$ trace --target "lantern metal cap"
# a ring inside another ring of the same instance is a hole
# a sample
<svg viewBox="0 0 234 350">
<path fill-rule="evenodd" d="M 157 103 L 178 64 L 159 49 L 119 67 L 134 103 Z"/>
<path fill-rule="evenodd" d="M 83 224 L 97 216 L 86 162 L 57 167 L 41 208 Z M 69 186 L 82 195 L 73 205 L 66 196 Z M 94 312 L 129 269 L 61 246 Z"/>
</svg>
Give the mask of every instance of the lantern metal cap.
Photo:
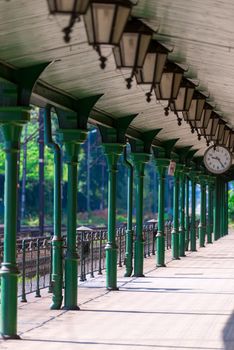
<svg viewBox="0 0 234 350">
<path fill-rule="evenodd" d="M 168 49 L 162 44 L 157 40 L 156 39 L 152 39 L 150 42 L 149 49 L 148 47 L 147 53 L 158 53 L 167 54 L 171 51 Z"/>
<path fill-rule="evenodd" d="M 163 73 L 171 72 L 173 71 L 175 73 L 182 73 L 182 75 L 185 71 L 186 70 L 179 65 L 179 64 L 169 60 L 168 59 L 165 65 Z"/>
<path fill-rule="evenodd" d="M 126 24 L 125 28 L 124 29 L 124 33 L 134 33 L 138 32 L 139 33 L 144 34 L 144 33 L 149 35 L 154 33 L 154 30 L 149 27 L 149 26 L 142 22 L 140 18 L 132 17 L 131 17 Z"/>
<path fill-rule="evenodd" d="M 126 7 L 131 7 L 135 5 L 131 1 L 127 0 L 89 0 L 90 4 L 95 3 L 108 4 L 112 3 L 110 4 L 116 3 L 114 4 L 119 4 Z"/>
</svg>

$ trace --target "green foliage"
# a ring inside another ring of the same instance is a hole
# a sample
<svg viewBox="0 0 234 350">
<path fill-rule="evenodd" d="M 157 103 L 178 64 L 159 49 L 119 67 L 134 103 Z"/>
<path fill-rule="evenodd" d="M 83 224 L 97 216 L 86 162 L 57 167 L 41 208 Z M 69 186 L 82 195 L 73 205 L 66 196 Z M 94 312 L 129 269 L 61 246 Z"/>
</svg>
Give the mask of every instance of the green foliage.
<svg viewBox="0 0 234 350">
<path fill-rule="evenodd" d="M 234 222 L 234 189 L 230 189 L 228 192 L 228 210 L 229 220 L 230 222 Z"/>
</svg>

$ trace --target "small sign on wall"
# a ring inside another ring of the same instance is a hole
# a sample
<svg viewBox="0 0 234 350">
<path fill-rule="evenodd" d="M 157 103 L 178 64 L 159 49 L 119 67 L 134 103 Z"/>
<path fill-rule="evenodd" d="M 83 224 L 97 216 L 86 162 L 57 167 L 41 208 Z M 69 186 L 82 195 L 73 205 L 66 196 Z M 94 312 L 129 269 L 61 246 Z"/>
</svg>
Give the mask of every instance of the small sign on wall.
<svg viewBox="0 0 234 350">
<path fill-rule="evenodd" d="M 170 160 L 170 163 L 168 167 L 168 175 L 173 176 L 174 176 L 174 175 L 176 168 L 176 162 L 174 160 Z"/>
</svg>

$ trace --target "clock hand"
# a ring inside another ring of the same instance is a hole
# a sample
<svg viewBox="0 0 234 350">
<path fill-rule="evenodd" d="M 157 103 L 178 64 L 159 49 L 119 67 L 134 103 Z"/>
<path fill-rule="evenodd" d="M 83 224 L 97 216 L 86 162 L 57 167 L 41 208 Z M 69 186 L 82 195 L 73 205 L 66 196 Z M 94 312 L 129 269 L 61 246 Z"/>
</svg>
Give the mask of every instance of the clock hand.
<svg viewBox="0 0 234 350">
<path fill-rule="evenodd" d="M 221 162 L 220 158 L 216 156 L 217 157 L 213 157 L 213 155 L 211 158 L 219 161 L 219 162 L 223 168 L 225 168 L 224 164 Z"/>
</svg>

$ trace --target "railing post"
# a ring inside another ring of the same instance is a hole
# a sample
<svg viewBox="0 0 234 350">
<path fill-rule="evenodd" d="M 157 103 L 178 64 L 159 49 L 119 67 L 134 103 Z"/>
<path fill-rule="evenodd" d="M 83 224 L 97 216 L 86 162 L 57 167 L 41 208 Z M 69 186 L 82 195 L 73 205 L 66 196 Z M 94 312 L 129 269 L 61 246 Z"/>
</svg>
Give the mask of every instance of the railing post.
<svg viewBox="0 0 234 350">
<path fill-rule="evenodd" d="M 100 231 L 99 247 L 99 264 L 98 275 L 102 275 L 102 232 Z"/>
<path fill-rule="evenodd" d="M 24 239 L 22 241 L 22 289 L 21 302 L 27 302 L 26 296 L 25 283 L 25 277 L 26 265 L 25 267 L 26 261 L 26 243 Z"/>
<path fill-rule="evenodd" d="M 36 257 L 37 255 L 36 264 L 36 293 L 35 297 L 41 297 L 40 292 L 40 241 L 41 240 L 37 239 L 36 244 Z"/>
<path fill-rule="evenodd" d="M 93 250 L 94 248 L 93 241 L 93 231 L 91 234 L 91 266 L 90 277 L 93 278 L 94 278 L 94 256 L 93 252 L 94 254 Z"/>
</svg>

